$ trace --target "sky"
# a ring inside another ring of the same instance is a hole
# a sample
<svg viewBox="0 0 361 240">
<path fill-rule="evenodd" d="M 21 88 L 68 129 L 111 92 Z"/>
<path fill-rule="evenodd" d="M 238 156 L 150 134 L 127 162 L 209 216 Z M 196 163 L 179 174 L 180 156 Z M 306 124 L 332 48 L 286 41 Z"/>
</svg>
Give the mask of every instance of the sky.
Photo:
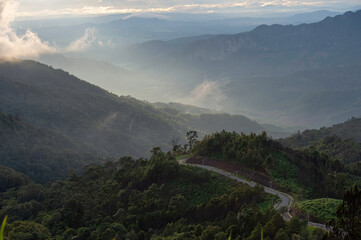
<svg viewBox="0 0 361 240">
<path fill-rule="evenodd" d="M 14 58 L 35 57 L 42 53 L 61 52 L 72 52 L 83 51 L 91 46 L 95 39 L 95 29 L 87 29 L 82 37 L 71 42 L 69 46 L 61 48 L 43 41 L 34 33 L 27 29 L 24 34 L 20 35 L 11 27 L 11 23 L 17 18 L 21 17 L 44 18 L 59 16 L 79 16 L 98 15 L 122 13 L 170 13 L 174 12 L 191 13 L 200 12 L 204 13 L 213 12 L 218 13 L 233 12 L 251 12 L 262 14 L 269 12 L 305 12 L 320 9 L 337 10 L 339 11 L 351 9 L 359 4 L 360 0 L 304 0 L 302 1 L 294 0 L 193 0 L 0 0 L 0 58 Z"/>
<path fill-rule="evenodd" d="M 72 16 L 97 15 L 103 14 L 129 13 L 150 12 L 166 13 L 164 12 L 201 13 L 206 13 L 245 12 L 259 14 L 266 12 L 303 12 L 321 9 L 340 11 L 345 11 L 351 9 L 356 6 L 361 4 L 360 0 L 267 0 L 18 0 L 19 6 L 17 16 L 39 17 L 67 15 Z"/>
</svg>

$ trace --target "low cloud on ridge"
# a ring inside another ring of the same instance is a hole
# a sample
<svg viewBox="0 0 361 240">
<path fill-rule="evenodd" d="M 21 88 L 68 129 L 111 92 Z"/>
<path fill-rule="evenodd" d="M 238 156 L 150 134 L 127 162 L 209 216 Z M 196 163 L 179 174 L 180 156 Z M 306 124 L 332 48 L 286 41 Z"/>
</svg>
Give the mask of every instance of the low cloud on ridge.
<svg viewBox="0 0 361 240">
<path fill-rule="evenodd" d="M 95 41 L 96 39 L 95 33 L 95 29 L 93 28 L 87 28 L 85 31 L 84 35 L 78 39 L 70 43 L 68 47 L 65 48 L 65 51 L 71 52 L 78 51 L 82 51 L 87 49 L 90 48 Z"/>
<path fill-rule="evenodd" d="M 225 86 L 230 82 L 226 80 L 211 81 L 213 80 L 204 80 L 201 84 L 197 85 L 190 93 L 189 95 L 184 98 L 176 100 L 179 102 L 186 104 L 215 109 L 223 108 L 228 103 L 228 98 L 224 91 Z"/>
</svg>

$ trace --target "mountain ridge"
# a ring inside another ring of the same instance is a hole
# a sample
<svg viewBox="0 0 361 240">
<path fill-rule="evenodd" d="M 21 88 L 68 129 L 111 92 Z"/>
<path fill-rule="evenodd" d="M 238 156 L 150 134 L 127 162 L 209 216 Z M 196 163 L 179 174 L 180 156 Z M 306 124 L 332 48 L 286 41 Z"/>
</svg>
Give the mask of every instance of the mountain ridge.
<svg viewBox="0 0 361 240">
<path fill-rule="evenodd" d="M 185 143 L 185 133 L 190 130 L 198 130 L 202 136 L 215 130 L 222 130 L 222 121 L 228 121 L 230 131 L 245 132 L 260 132 L 264 130 L 260 125 L 244 116 L 218 115 L 204 115 L 199 118 L 191 115 L 182 114 L 155 107 L 151 104 L 128 96 L 117 96 L 77 78 L 62 70 L 57 70 L 42 64 L 32 61 L 21 61 L 23 62 L 4 63 L 0 64 L 0 109 L 9 114 L 17 114 L 26 122 L 38 127 L 59 131 L 77 140 L 103 150 L 106 156 L 130 155 L 135 156 L 147 156 L 154 146 L 159 146 L 166 149 L 171 147 L 169 141 L 174 137 L 178 137 Z"/>
</svg>

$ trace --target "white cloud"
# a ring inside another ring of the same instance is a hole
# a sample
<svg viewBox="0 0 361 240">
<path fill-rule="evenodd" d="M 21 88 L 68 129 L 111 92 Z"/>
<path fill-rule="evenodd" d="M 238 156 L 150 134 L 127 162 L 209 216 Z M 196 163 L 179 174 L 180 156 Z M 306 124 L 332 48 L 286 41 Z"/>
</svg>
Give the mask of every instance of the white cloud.
<svg viewBox="0 0 361 240">
<path fill-rule="evenodd" d="M 42 41 L 36 34 L 29 30 L 27 30 L 21 34 L 17 34 L 15 30 L 11 28 L 11 24 L 15 18 L 18 6 L 18 2 L 10 0 L 0 0 L 0 59 L 10 60 L 14 59 L 35 58 L 44 53 L 55 53 L 61 51 L 82 51 L 90 47 L 96 40 L 94 28 L 88 28 L 82 37 L 70 43 L 68 47 L 61 49 L 54 46 L 50 46 L 47 42 Z M 98 42 L 99 46 L 103 44 L 102 42 Z"/>
<path fill-rule="evenodd" d="M 262 7 L 269 6 L 283 6 L 288 7 L 305 6 L 320 6 L 324 4 L 326 2 L 318 1 L 303 1 L 285 0 L 272 0 L 268 1 L 261 1 L 259 5 Z"/>
<path fill-rule="evenodd" d="M 18 5 L 18 3 L 13 1 L 5 0 L 1 0 L 0 3 L 0 58 L 5 59 L 23 58 L 32 57 L 37 57 L 40 53 L 51 52 L 55 50 L 45 42 L 44 42 L 34 33 L 28 30 L 22 35 L 18 35 L 10 26 L 11 23 L 14 19 Z"/>
<path fill-rule="evenodd" d="M 212 108 L 212 109 L 219 108 L 223 106 L 227 103 L 228 99 L 223 89 L 230 82 L 226 80 L 214 81 L 208 80 L 204 80 L 203 82 L 195 87 L 187 97 L 177 100 L 180 102 L 187 104 L 196 105 L 196 106 Z"/>
<path fill-rule="evenodd" d="M 82 51 L 87 49 L 92 46 L 96 39 L 95 34 L 95 29 L 93 28 L 87 28 L 85 31 L 84 35 L 80 38 L 70 43 L 68 47 L 66 47 L 65 51 Z M 102 45 L 104 44 L 100 41 L 99 44 Z"/>
</svg>

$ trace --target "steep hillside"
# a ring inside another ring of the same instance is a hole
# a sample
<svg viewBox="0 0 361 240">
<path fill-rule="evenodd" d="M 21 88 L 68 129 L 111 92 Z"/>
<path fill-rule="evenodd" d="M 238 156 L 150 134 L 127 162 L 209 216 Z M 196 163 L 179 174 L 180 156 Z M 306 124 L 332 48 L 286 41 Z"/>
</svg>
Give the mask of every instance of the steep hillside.
<svg viewBox="0 0 361 240">
<path fill-rule="evenodd" d="M 61 133 L 35 127 L 20 120 L 18 116 L 8 115 L 0 112 L 0 165 L 4 165 L 26 174 L 31 177 L 34 181 L 43 183 L 67 177 L 71 170 L 80 171 L 87 164 L 92 163 L 101 162 L 99 155 L 105 155 L 102 151 L 88 145 L 75 140 Z"/>
<path fill-rule="evenodd" d="M 185 133 L 189 130 L 198 130 L 201 135 L 225 129 L 231 131 L 250 133 L 263 131 L 262 127 L 257 123 L 243 116 L 234 116 L 227 114 L 205 114 L 197 116 L 182 114 L 174 109 L 156 107 L 149 103 L 140 101 L 130 97 L 119 97 L 64 72 L 32 61 L 24 61 L 13 63 L 8 62 L 0 64 L 0 108 L 6 113 L 17 115 L 23 120 L 40 128 L 52 129 L 63 133 L 78 141 L 83 142 L 102 150 L 105 156 L 131 155 L 136 156 L 146 156 L 155 145 L 168 149 L 170 138 L 177 137 L 185 141 Z M 191 107 L 182 105 L 186 109 Z"/>
<path fill-rule="evenodd" d="M 77 139 L 91 144 L 113 155 L 143 155 L 156 145 L 163 146 L 174 136 L 184 136 L 186 131 L 176 122 L 177 120 L 162 112 L 157 110 L 149 104 L 137 100 L 130 97 L 119 97 L 68 74 L 61 70 L 55 70 L 50 67 L 31 61 L 24 61 L 12 63 L 0 63 L 0 108 L 5 112 L 11 114 L 17 114 L 25 121 L 40 127 L 57 130 Z"/>
</svg>

